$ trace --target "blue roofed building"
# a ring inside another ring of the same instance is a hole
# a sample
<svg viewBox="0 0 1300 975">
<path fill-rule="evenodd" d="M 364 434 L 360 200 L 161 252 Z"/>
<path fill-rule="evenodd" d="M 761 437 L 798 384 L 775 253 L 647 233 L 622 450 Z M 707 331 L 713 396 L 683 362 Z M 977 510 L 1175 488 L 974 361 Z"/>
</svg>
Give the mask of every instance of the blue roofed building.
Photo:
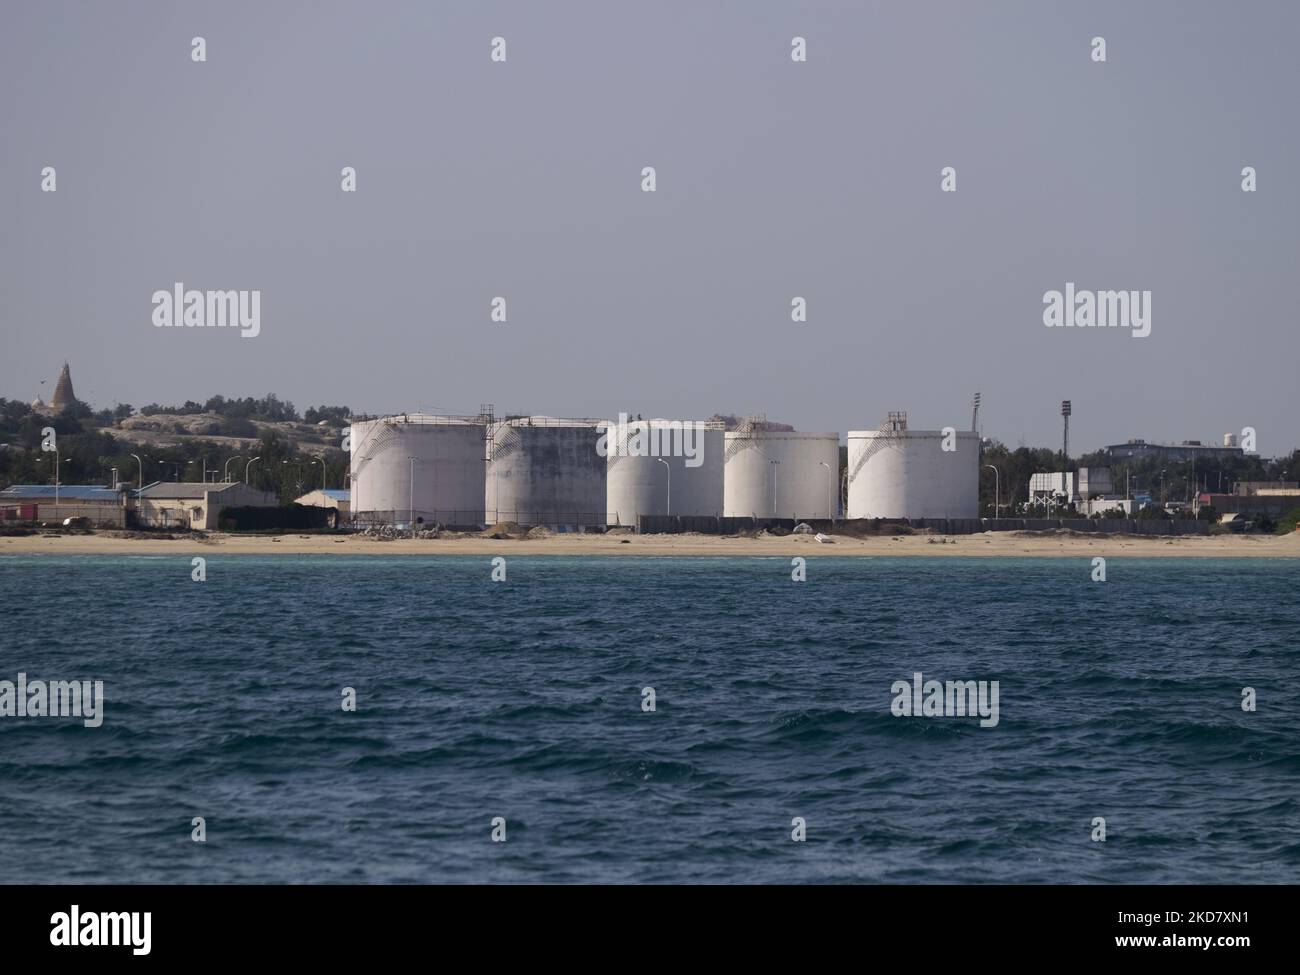
<svg viewBox="0 0 1300 975">
<path fill-rule="evenodd" d="M 71 518 L 84 518 L 94 526 L 124 528 L 127 523 L 128 513 L 132 508 L 131 492 L 125 484 L 119 489 L 96 485 L 63 484 L 59 485 L 20 485 L 11 486 L 0 492 L 0 521 L 62 522 Z"/>
</svg>

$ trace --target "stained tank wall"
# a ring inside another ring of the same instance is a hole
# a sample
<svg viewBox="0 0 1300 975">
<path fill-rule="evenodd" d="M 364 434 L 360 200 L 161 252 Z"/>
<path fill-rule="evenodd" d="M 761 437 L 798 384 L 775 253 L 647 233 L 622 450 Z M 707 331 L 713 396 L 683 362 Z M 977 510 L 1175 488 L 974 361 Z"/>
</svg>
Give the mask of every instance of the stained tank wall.
<svg viewBox="0 0 1300 975">
<path fill-rule="evenodd" d="M 672 429 L 665 425 L 674 421 L 693 428 L 698 448 L 698 466 L 688 467 L 684 456 L 661 456 L 671 471 L 671 479 L 659 456 L 635 456 L 607 451 L 607 524 L 636 527 L 638 514 L 663 515 L 721 516 L 723 507 L 724 481 L 724 432 L 720 426 L 694 421 L 645 420 L 629 422 L 628 427 L 634 437 L 637 430 L 661 438 Z M 617 427 L 611 427 L 608 435 L 617 439 Z"/>
<path fill-rule="evenodd" d="M 885 436 L 878 431 L 848 431 L 848 466 L 849 474 L 847 518 L 978 518 L 979 437 L 974 431 L 956 432 L 954 451 L 942 451 L 943 431 L 908 430 L 892 434 L 893 440 L 877 450 L 852 477 L 859 458 L 875 439 Z"/>
<path fill-rule="evenodd" d="M 777 431 L 757 431 L 752 433 L 730 432 L 725 434 L 726 454 L 724 488 L 724 517 L 765 517 L 823 519 L 838 515 L 836 501 L 839 472 L 838 434 Z"/>
<path fill-rule="evenodd" d="M 486 482 L 486 516 L 489 523 L 511 522 L 558 527 L 604 525 L 606 514 L 606 459 L 596 451 L 602 428 L 594 421 L 588 423 L 539 417 L 501 421 L 492 426 L 491 453 Z"/>
<path fill-rule="evenodd" d="M 409 504 L 416 519 L 423 518 L 426 524 L 469 526 L 484 524 L 486 423 L 413 414 L 352 423 L 351 431 L 352 513 L 356 520 L 366 522 L 407 523 Z"/>
</svg>

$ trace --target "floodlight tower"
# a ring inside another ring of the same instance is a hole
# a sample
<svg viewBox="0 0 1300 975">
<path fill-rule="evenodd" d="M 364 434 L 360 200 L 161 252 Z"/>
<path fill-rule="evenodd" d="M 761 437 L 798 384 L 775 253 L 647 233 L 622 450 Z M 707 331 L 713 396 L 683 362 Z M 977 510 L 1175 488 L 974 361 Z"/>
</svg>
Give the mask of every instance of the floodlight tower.
<svg viewBox="0 0 1300 975">
<path fill-rule="evenodd" d="M 1069 421 L 1072 411 L 1071 401 L 1067 400 L 1063 400 L 1061 406 L 1061 414 L 1063 418 L 1064 429 L 1063 434 L 1063 470 L 1068 467 L 1068 441 Z"/>
</svg>

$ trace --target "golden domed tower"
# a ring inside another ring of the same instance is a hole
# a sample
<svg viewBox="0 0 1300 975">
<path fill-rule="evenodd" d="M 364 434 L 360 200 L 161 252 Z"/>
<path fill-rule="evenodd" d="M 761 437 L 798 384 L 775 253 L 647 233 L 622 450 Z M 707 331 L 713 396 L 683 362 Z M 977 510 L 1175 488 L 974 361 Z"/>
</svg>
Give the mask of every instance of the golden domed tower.
<svg viewBox="0 0 1300 975">
<path fill-rule="evenodd" d="M 49 406 L 57 412 L 61 412 L 65 409 L 75 405 L 76 401 L 70 376 L 69 364 L 65 361 L 56 383 L 56 387 Z"/>
</svg>

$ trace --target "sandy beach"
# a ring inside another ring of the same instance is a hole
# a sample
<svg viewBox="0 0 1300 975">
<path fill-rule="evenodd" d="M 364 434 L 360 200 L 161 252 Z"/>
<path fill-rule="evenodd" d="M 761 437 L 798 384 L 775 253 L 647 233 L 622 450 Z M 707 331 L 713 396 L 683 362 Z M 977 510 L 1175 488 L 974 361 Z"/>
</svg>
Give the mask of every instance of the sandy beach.
<svg viewBox="0 0 1300 975">
<path fill-rule="evenodd" d="M 494 539 L 476 536 L 383 540 L 359 536 L 311 535 L 237 535 L 213 533 L 200 537 L 146 538 L 103 532 L 83 535 L 35 535 L 0 538 L 0 554 L 155 555 L 161 554 L 248 555 L 326 555 L 621 556 L 718 557 L 856 557 L 1089 557 L 1097 555 L 1115 557 L 1300 558 L 1300 533 L 1278 536 L 1231 535 L 1174 538 L 1121 536 L 1035 535 L 1011 532 L 954 536 L 885 536 L 865 538 L 834 536 L 831 544 L 820 543 L 810 535 L 750 538 L 697 535 L 560 535 L 538 539 Z"/>
</svg>

